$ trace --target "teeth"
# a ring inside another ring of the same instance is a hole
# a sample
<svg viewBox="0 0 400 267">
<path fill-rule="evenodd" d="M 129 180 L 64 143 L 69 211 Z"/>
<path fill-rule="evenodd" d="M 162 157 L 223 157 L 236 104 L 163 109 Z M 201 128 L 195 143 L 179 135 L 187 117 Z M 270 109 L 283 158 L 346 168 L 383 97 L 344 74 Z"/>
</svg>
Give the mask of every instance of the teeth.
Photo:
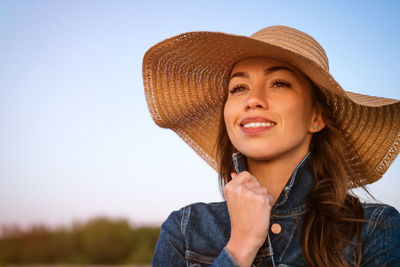
<svg viewBox="0 0 400 267">
<path fill-rule="evenodd" d="M 273 126 L 276 124 L 271 122 L 264 123 L 266 122 L 251 122 L 253 123 L 248 123 L 242 126 L 246 128 L 265 127 Z"/>
</svg>

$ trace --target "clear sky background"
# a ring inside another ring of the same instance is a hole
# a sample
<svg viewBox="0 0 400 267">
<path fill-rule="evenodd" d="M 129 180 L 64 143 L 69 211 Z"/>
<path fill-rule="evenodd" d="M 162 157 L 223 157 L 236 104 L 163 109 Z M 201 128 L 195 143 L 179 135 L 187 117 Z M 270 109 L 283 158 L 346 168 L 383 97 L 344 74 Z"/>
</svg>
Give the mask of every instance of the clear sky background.
<svg viewBox="0 0 400 267">
<path fill-rule="evenodd" d="M 136 224 L 160 224 L 172 211 L 190 203 L 221 201 L 216 173 L 172 131 L 159 128 L 152 121 L 145 101 L 141 72 L 142 59 L 146 50 L 159 41 L 184 32 L 201 30 L 225 32 L 249 36 L 263 27 L 279 24 L 295 27 L 315 37 L 325 49 L 330 60 L 331 73 L 345 90 L 368 94 L 400 99 L 399 81 L 400 43 L 400 1 L 220 1 L 213 0 L 191 1 L 93 1 L 83 0 L 47 1 L 1 0 L 0 5 L 0 224 L 16 223 L 25 226 L 37 223 L 60 225 L 103 215 L 115 218 L 126 218 Z M 377 199 L 400 209 L 400 163 L 398 158 L 382 179 L 368 188 Z"/>
</svg>

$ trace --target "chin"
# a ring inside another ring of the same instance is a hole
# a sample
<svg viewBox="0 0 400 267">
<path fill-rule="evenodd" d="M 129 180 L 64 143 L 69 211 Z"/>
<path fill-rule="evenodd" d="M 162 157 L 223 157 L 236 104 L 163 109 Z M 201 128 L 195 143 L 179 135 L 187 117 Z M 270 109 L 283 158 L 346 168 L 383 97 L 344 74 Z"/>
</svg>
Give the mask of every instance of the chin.
<svg viewBox="0 0 400 267">
<path fill-rule="evenodd" d="M 263 147 L 263 148 L 258 147 L 253 149 L 251 147 L 247 147 L 243 149 L 238 149 L 242 154 L 249 158 L 256 160 L 270 160 L 276 158 L 280 153 L 277 151 L 271 151 L 271 149 L 267 147 Z"/>
</svg>

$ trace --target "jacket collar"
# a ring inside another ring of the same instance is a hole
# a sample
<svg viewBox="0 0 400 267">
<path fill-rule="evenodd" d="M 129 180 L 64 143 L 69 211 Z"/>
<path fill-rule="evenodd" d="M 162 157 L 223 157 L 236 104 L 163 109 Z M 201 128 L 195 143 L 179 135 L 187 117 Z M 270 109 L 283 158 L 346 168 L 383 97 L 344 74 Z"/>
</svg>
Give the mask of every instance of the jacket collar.
<svg viewBox="0 0 400 267">
<path fill-rule="evenodd" d="M 308 152 L 296 167 L 272 209 L 272 215 L 279 216 L 283 216 L 295 213 L 299 213 L 305 210 L 306 206 L 306 199 L 309 193 L 314 185 L 314 177 L 311 171 L 310 166 L 310 152 Z"/>
<path fill-rule="evenodd" d="M 314 185 L 314 178 L 312 173 L 310 169 L 310 152 L 308 152 L 295 168 L 292 174 L 281 193 L 273 207 L 271 212 L 272 216 L 277 217 L 283 217 L 295 214 L 304 212 L 306 208 L 306 199 L 308 194 Z M 242 170 L 247 170 L 246 163 L 245 166 L 242 166 Z M 244 155 L 240 154 L 239 157 L 245 157 Z M 242 165 L 245 161 L 242 161 Z"/>
</svg>

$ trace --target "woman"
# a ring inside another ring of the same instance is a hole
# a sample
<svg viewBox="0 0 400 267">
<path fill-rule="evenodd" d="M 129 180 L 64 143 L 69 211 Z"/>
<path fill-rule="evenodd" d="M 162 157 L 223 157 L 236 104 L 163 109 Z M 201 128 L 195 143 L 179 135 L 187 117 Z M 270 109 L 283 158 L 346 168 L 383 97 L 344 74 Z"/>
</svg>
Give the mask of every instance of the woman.
<svg viewBox="0 0 400 267">
<path fill-rule="evenodd" d="M 173 212 L 163 224 L 153 259 L 154 266 L 333 266 L 400 266 L 400 214 L 392 207 L 381 204 L 361 204 L 358 198 L 349 193 L 352 188 L 361 187 L 380 179 L 399 152 L 400 130 L 400 101 L 345 92 L 329 74 L 327 58 L 323 49 L 312 37 L 290 27 L 274 26 L 261 30 L 250 37 L 208 32 L 195 32 L 183 34 L 166 40 L 149 49 L 143 59 L 143 73 L 146 97 L 152 117 L 159 126 L 172 129 L 218 172 L 226 201 L 215 203 L 196 203 Z"/>
</svg>

